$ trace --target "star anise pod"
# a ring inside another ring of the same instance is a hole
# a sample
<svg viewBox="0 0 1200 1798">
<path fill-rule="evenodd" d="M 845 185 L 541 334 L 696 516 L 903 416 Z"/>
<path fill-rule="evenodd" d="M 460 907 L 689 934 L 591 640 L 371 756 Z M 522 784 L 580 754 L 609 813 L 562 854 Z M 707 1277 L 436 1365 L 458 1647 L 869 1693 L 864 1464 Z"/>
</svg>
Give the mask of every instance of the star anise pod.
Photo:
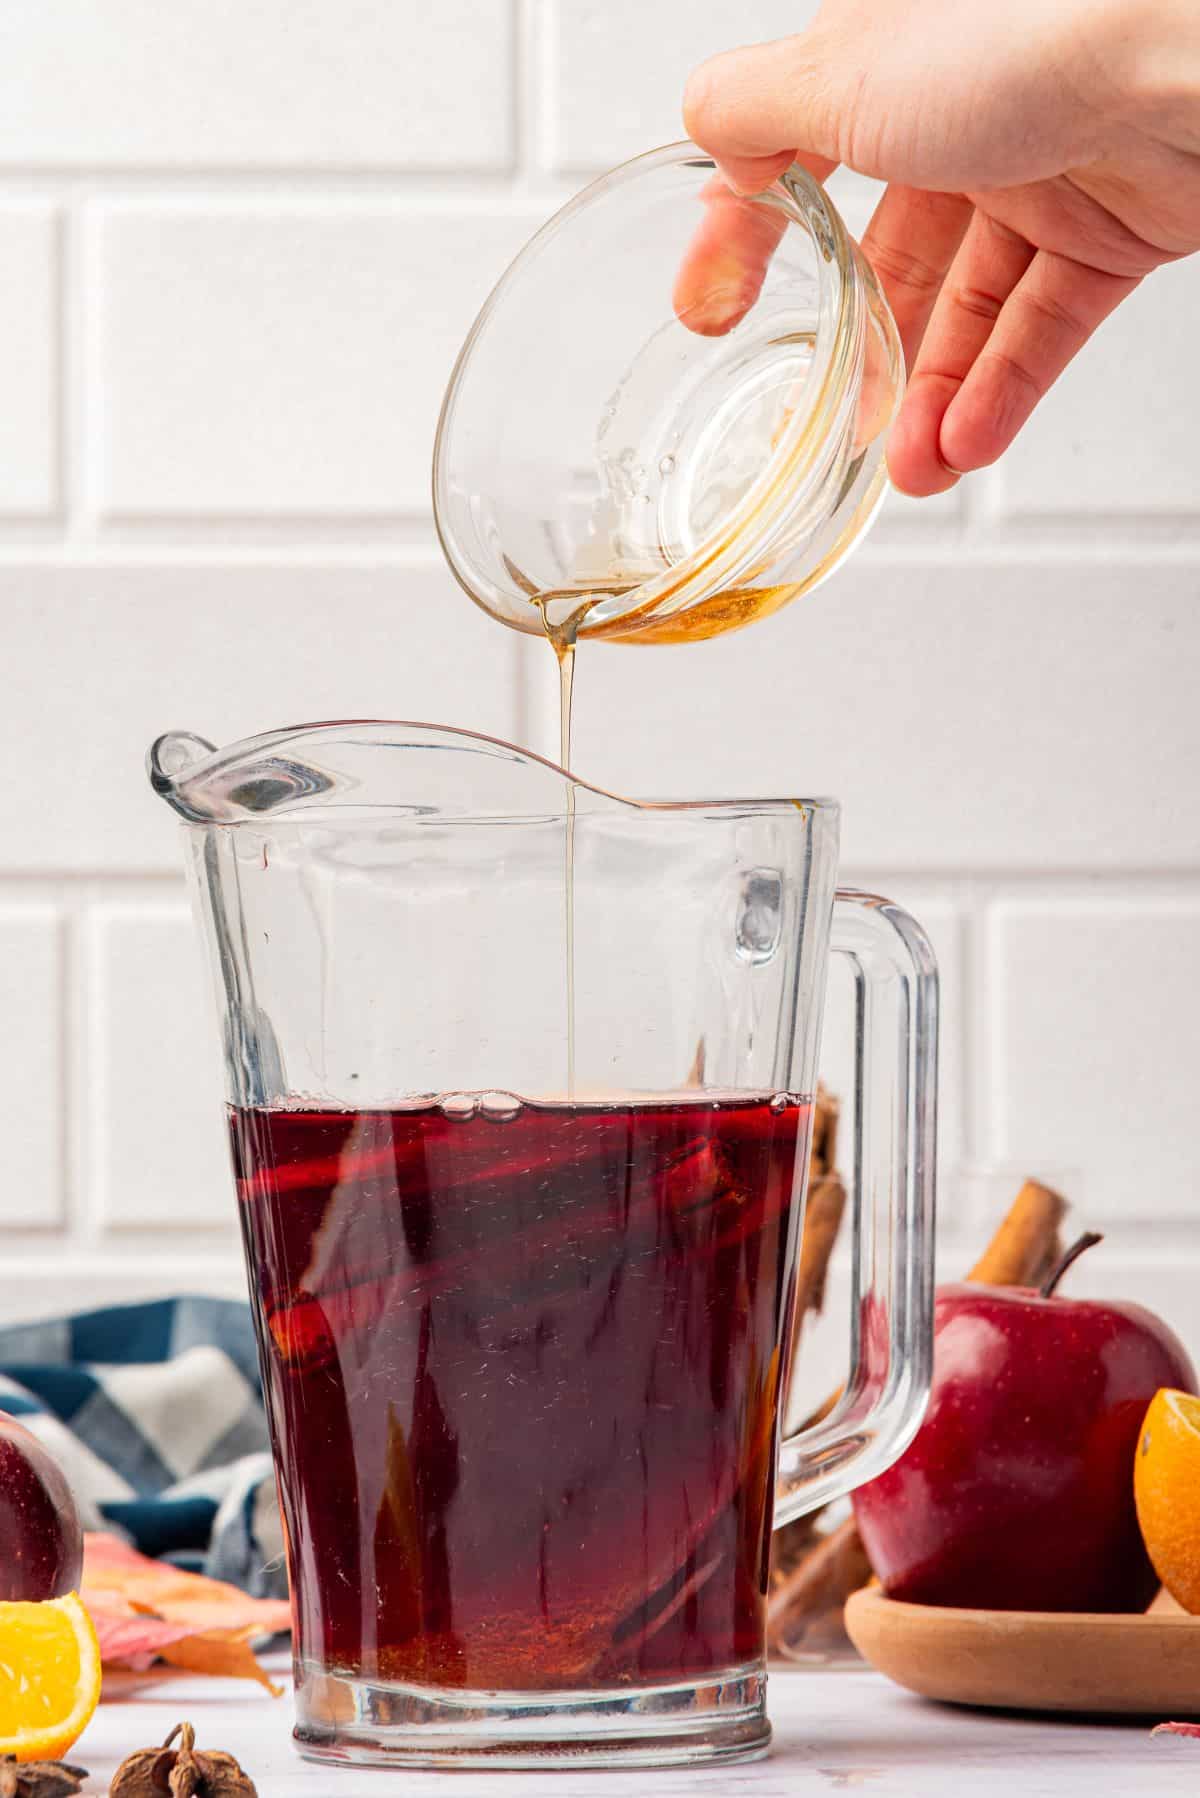
<svg viewBox="0 0 1200 1798">
<path fill-rule="evenodd" d="M 196 1751 L 193 1725 L 184 1723 L 173 1729 L 161 1747 L 137 1751 L 121 1763 L 111 1784 L 109 1798 L 258 1798 L 255 1785 L 232 1756 L 220 1751 Z M 172 1746 L 179 1737 L 179 1747 Z"/>
<path fill-rule="evenodd" d="M 69 1798 L 80 1791 L 82 1783 L 87 1777 L 87 1770 L 61 1762 L 31 1762 L 19 1763 L 14 1755 L 2 1755 L 0 1759 L 0 1798 Z"/>
</svg>

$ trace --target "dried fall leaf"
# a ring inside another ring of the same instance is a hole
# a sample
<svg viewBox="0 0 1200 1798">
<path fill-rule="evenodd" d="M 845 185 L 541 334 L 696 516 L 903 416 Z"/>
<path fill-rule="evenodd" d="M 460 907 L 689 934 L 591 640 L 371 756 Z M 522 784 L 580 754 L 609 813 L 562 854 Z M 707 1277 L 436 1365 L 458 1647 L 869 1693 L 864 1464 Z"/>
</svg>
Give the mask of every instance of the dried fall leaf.
<svg viewBox="0 0 1200 1798">
<path fill-rule="evenodd" d="M 206 1632 L 191 1635 L 162 1649 L 162 1659 L 172 1665 L 191 1672 L 207 1675 L 250 1679 L 262 1686 L 274 1697 L 282 1696 L 283 1688 L 272 1681 L 254 1655 L 248 1634 L 239 1635 L 222 1632 Z"/>
<path fill-rule="evenodd" d="M 194 1633 L 191 1624 L 166 1621 L 147 1614 L 134 1612 L 126 1602 L 107 1600 L 85 1590 L 84 1601 L 96 1631 L 103 1666 L 107 1668 L 118 1665 L 140 1673 L 149 1668 L 164 1648 Z"/>
<path fill-rule="evenodd" d="M 194 1672 L 251 1679 L 276 1695 L 278 1690 L 259 1664 L 251 1648 L 252 1640 L 290 1627 L 290 1608 L 285 1602 L 250 1598 L 235 1587 L 149 1559 L 112 1536 L 94 1534 L 86 1536 L 82 1596 L 95 1624 L 105 1668 L 125 1668 L 144 1675 L 157 1660 Z"/>
<path fill-rule="evenodd" d="M 291 1629 L 291 1612 L 287 1601 L 251 1598 L 235 1586 L 149 1559 L 110 1535 L 93 1533 L 86 1534 L 82 1584 L 85 1594 L 116 1593 L 135 1607 L 170 1621 L 189 1623 L 194 1630 L 254 1628 L 257 1634 L 268 1635 Z"/>
</svg>

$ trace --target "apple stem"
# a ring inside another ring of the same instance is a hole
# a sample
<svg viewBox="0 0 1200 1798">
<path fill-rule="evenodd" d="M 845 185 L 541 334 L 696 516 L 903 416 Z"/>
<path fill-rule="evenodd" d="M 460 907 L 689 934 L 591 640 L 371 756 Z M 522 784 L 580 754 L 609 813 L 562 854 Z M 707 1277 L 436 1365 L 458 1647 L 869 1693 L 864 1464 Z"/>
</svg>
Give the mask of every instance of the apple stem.
<svg viewBox="0 0 1200 1798">
<path fill-rule="evenodd" d="M 1039 1296 L 1044 1299 L 1050 1298 L 1067 1271 L 1082 1254 L 1103 1240 L 1101 1233 L 1087 1230 L 1066 1250 L 1039 1289 Z"/>
</svg>

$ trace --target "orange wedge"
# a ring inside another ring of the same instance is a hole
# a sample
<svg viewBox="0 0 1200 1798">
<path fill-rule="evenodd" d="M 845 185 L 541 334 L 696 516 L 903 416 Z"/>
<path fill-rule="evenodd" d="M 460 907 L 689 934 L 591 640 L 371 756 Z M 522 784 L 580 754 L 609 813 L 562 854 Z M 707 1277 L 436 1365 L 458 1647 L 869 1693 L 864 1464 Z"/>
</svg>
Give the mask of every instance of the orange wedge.
<svg viewBox="0 0 1200 1798">
<path fill-rule="evenodd" d="M 0 1757 L 13 1754 L 18 1761 L 60 1760 L 90 1721 L 100 1697 L 101 1661 L 96 1635 L 87 1612 L 76 1593 L 46 1602 L 0 1602 Z"/>
<path fill-rule="evenodd" d="M 1181 1391 L 1161 1388 L 1152 1400 L 1142 1425 L 1134 1467 L 1134 1493 L 1139 1523 L 1150 1559 L 1165 1589 L 1188 1613 L 1200 1614 L 1200 1398 Z"/>
</svg>

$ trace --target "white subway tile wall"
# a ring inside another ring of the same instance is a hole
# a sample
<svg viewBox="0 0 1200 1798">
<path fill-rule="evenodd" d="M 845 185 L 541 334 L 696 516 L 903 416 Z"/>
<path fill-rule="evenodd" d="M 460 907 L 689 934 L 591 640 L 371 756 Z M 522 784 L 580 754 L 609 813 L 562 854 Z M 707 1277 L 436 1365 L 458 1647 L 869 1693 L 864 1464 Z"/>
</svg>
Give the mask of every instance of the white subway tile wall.
<svg viewBox="0 0 1200 1798">
<path fill-rule="evenodd" d="M 1118 889 L 1112 893 L 1000 900 L 987 918 L 987 952 L 992 984 L 991 1029 L 998 1098 L 991 1115 L 992 1147 L 1003 1160 L 1016 1151 L 1072 1163 L 1087 1172 L 1089 1215 L 1103 1226 L 1135 1211 L 1144 1226 L 1193 1220 L 1196 1212 L 1196 1078 L 1200 1054 L 1200 895 L 1133 892 Z"/>
<path fill-rule="evenodd" d="M 54 206 L 33 201 L 25 205 L 0 203 L 0 395 L 0 519 L 49 518 L 59 504 L 59 462 L 60 218 Z"/>
<path fill-rule="evenodd" d="M 473 726 L 553 750 L 551 657 L 476 613 L 440 563 L 428 510 L 429 455 L 441 386 L 473 313 L 514 248 L 584 177 L 679 133 L 679 90 L 689 65 L 727 42 L 785 34 L 813 12 L 808 0 L 754 0 L 735 15 L 714 1 L 445 0 L 439 5 L 119 0 L 20 0 L 0 22 L 0 612 L 6 621 L 6 695 L 0 714 L 0 1070 L 7 1102 L 0 1230 L 13 1316 L 190 1286 L 237 1292 L 240 1281 L 219 1103 L 217 1040 L 182 888 L 178 839 L 141 770 L 146 743 L 163 728 L 192 728 L 219 740 L 304 717 L 407 714 Z M 1192 1096 L 1200 1070 L 1200 477 L 1193 439 L 1198 262 L 1157 274 L 1101 331 L 1003 465 L 932 505 L 893 500 L 869 546 L 831 585 L 746 635 L 682 651 L 594 650 L 580 658 L 576 765 L 593 780 L 638 793 L 835 792 L 843 799 L 845 878 L 892 893 L 925 918 L 944 969 L 941 1160 L 946 1269 L 963 1270 L 1014 1170 L 1066 1170 L 1080 1224 L 1100 1222 L 1109 1240 L 1074 1277 L 1081 1289 L 1135 1295 L 1165 1311 L 1200 1354 L 1200 1141 Z M 845 982 L 831 983 L 824 1075 L 844 1093 L 850 1077 Z M 873 189 L 840 177 L 837 191 L 861 228 Z"/>
<path fill-rule="evenodd" d="M 642 0 L 535 0 L 541 48 L 540 71 L 545 82 L 544 147 L 550 166 L 569 172 L 594 174 L 654 146 L 683 137 L 681 102 L 686 76 L 698 62 L 741 41 L 772 39 L 801 30 L 817 11 L 817 0 L 759 0 L 734 23 L 725 0 L 656 0 L 652 8 Z"/>
<path fill-rule="evenodd" d="M 541 216 L 495 217 L 480 209 L 450 217 L 415 214 L 408 208 L 325 198 L 314 203 L 168 207 L 159 202 L 112 208 L 97 219 L 94 267 L 98 314 L 95 504 L 101 518 L 392 518 L 425 514 L 429 503 L 429 450 L 445 385 L 459 347 L 488 291 Z"/>
<path fill-rule="evenodd" d="M 173 0 L 168 7 L 151 0 L 17 0 L 0 14 L 0 166 L 131 172 L 254 169 L 489 171 L 508 167 L 513 143 L 512 7 L 508 0 L 437 0 L 437 5 L 397 5 L 391 0 L 305 0 Z"/>
<path fill-rule="evenodd" d="M 1083 358 L 1065 372 L 1053 407 L 1033 417 L 1021 456 L 1005 464 L 1000 479 L 1005 507 L 1016 521 L 1032 525 L 1060 520 L 1070 533 L 1094 521 L 1153 523 L 1195 541 L 1200 497 L 1200 464 L 1192 421 L 1200 410 L 1200 360 L 1196 357 L 1193 323 L 1200 311 L 1200 259 L 1191 259 L 1162 269 L 1106 324 L 1102 368 Z"/>
<path fill-rule="evenodd" d="M 0 1195 L 0 1229 L 27 1229 L 39 1233 L 61 1232 L 67 1223 L 64 1140 L 60 1122 L 68 1100 L 64 1031 L 64 921 L 60 909 L 50 902 L 24 902 L 15 894 L 0 905 L 0 1074 L 6 1106 L 7 1170 Z"/>
<path fill-rule="evenodd" d="M 89 1128 L 85 1156 L 89 1209 L 104 1238 L 149 1231 L 159 1234 L 191 1230 L 231 1237 L 236 1225 L 233 1206 L 214 1208 L 211 1195 L 228 1184 L 227 1148 L 223 1138 L 222 1088 L 212 1043 L 194 1027 L 208 1003 L 202 952 L 187 901 L 150 893 L 94 903 L 88 910 L 85 957 L 91 1037 Z"/>
</svg>

